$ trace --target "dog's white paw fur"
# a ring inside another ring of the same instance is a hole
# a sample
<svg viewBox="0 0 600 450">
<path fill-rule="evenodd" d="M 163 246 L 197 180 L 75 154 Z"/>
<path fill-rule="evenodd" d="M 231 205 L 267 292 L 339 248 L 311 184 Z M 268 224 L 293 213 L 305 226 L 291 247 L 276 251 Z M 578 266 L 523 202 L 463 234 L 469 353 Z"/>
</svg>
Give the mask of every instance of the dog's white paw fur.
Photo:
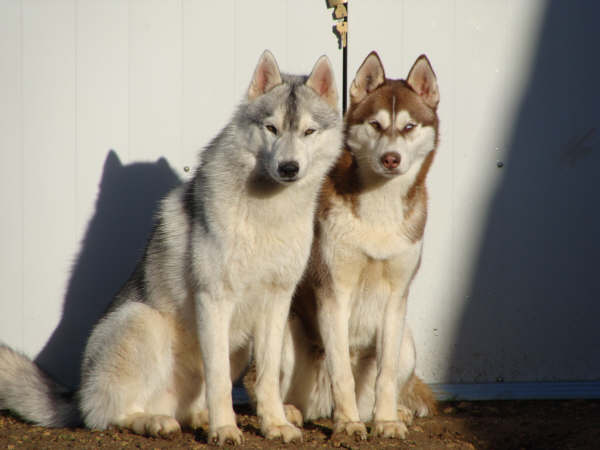
<svg viewBox="0 0 600 450">
<path fill-rule="evenodd" d="M 403 405 L 399 405 L 397 411 L 399 419 L 403 422 L 408 426 L 412 424 L 414 416 L 413 411 L 412 411 L 407 407 Z"/>
<path fill-rule="evenodd" d="M 243 441 L 243 437 L 242 433 L 237 426 L 233 425 L 228 425 L 219 427 L 215 430 L 211 430 L 209 433 L 208 442 L 214 444 L 221 446 L 226 444 L 237 445 L 241 444 Z"/>
<path fill-rule="evenodd" d="M 374 423 L 373 432 L 374 436 L 378 437 L 379 436 L 386 438 L 395 438 L 404 439 L 408 431 L 406 425 L 401 421 L 377 421 Z"/>
<path fill-rule="evenodd" d="M 286 418 L 290 423 L 298 427 L 303 427 L 303 418 L 302 414 L 299 409 L 297 409 L 294 405 L 290 404 L 284 404 L 284 410 Z"/>
<path fill-rule="evenodd" d="M 302 442 L 302 434 L 300 429 L 290 424 L 284 424 L 282 425 L 272 425 L 264 426 L 261 430 L 264 437 L 271 440 L 274 439 L 281 438 L 284 443 L 288 443 L 292 441 Z"/>
<path fill-rule="evenodd" d="M 164 415 L 154 415 L 143 413 L 138 413 L 128 416 L 123 422 L 123 426 L 130 429 L 136 434 L 153 436 L 156 437 L 166 437 L 174 433 L 177 433 L 181 431 L 180 425 L 176 419 L 172 417 Z"/>
<path fill-rule="evenodd" d="M 337 421 L 334 425 L 334 434 L 344 433 L 350 436 L 353 436 L 361 440 L 366 440 L 367 436 L 367 430 L 365 424 L 361 422 L 343 421 Z"/>
<path fill-rule="evenodd" d="M 195 429 L 204 428 L 208 428 L 209 424 L 209 420 L 208 409 L 203 409 L 190 415 L 188 424 L 190 428 Z"/>
</svg>

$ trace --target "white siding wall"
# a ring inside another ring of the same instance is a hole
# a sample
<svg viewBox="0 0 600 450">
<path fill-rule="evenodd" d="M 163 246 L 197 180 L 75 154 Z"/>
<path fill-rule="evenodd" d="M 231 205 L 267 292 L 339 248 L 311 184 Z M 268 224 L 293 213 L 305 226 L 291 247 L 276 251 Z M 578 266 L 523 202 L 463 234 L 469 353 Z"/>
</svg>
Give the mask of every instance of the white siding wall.
<svg viewBox="0 0 600 450">
<path fill-rule="evenodd" d="M 596 326 L 600 293 L 590 266 L 600 260 L 599 214 L 590 210 L 600 187 L 592 167 L 599 162 L 598 63 L 592 60 L 600 37 L 592 19 L 600 10 L 595 2 L 436 0 L 373 1 L 350 0 L 349 82 L 368 51 L 378 50 L 389 77 L 404 78 L 417 56 L 426 52 L 437 74 L 441 91 L 441 144 L 429 180 L 431 203 L 423 263 L 409 299 L 409 316 L 418 344 L 419 371 L 428 382 L 544 381 L 599 380 L 600 361 L 590 348 L 600 339 Z M 83 343 L 61 356 L 61 346 L 80 340 L 132 268 L 148 231 L 153 203 L 179 178 L 186 179 L 185 165 L 194 167 L 198 153 L 228 120 L 237 102 L 243 96 L 258 57 L 266 47 L 273 51 L 283 71 L 308 73 L 321 53 L 332 58 L 340 90 L 342 58 L 333 34 L 331 12 L 322 0 L 201 1 L 179 0 L 0 0 L 0 340 L 35 357 L 45 368 L 68 384 L 76 384 L 77 356 Z"/>
</svg>

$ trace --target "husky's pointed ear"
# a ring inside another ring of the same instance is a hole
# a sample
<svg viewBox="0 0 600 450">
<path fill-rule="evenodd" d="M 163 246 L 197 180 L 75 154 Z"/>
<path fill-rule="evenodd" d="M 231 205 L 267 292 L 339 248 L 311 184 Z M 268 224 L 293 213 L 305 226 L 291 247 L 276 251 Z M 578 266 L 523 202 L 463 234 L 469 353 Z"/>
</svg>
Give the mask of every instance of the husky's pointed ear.
<svg viewBox="0 0 600 450">
<path fill-rule="evenodd" d="M 306 82 L 306 85 L 312 89 L 324 99 L 328 104 L 337 109 L 338 97 L 333 71 L 331 64 L 327 56 L 323 55 L 317 61 L 313 69 Z"/>
<path fill-rule="evenodd" d="M 424 101 L 428 105 L 433 108 L 436 108 L 440 100 L 438 87 L 436 77 L 429 61 L 425 55 L 421 55 L 417 59 L 411 69 L 407 78 L 407 82 Z"/>
<path fill-rule="evenodd" d="M 351 103 L 356 104 L 363 100 L 366 95 L 371 92 L 384 83 L 385 79 L 385 74 L 384 69 L 378 54 L 373 50 L 365 59 L 358 70 L 350 88 L 350 95 Z"/>
<path fill-rule="evenodd" d="M 252 80 L 248 89 L 247 96 L 248 100 L 252 100 L 264 94 L 276 86 L 282 83 L 282 79 L 276 60 L 270 51 L 265 50 L 261 56 L 254 72 Z"/>
</svg>

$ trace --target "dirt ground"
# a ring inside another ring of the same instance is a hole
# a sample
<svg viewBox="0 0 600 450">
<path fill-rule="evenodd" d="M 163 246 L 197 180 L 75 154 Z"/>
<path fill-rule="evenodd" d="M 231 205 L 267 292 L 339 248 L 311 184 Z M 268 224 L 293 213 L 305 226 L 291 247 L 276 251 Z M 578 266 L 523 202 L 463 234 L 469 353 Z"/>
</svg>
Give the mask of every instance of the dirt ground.
<svg viewBox="0 0 600 450">
<path fill-rule="evenodd" d="M 305 424 L 303 432 L 303 442 L 284 445 L 279 441 L 268 441 L 260 436 L 257 419 L 247 406 L 236 407 L 245 442 L 239 449 L 261 448 L 328 448 L 365 449 L 380 448 L 425 449 L 600 449 L 600 400 L 585 400 L 553 401 L 538 401 L 452 402 L 440 403 L 438 415 L 428 418 L 416 419 L 404 441 L 369 437 L 367 441 L 357 442 L 348 437 L 332 436 L 331 420 L 322 420 Z M 169 439 L 141 437 L 123 430 L 91 431 L 84 429 L 48 429 L 27 424 L 5 412 L 0 412 L 0 449 L 34 448 L 39 449 L 84 448 L 131 448 L 152 449 L 207 448 L 205 431 L 186 431 Z"/>
</svg>

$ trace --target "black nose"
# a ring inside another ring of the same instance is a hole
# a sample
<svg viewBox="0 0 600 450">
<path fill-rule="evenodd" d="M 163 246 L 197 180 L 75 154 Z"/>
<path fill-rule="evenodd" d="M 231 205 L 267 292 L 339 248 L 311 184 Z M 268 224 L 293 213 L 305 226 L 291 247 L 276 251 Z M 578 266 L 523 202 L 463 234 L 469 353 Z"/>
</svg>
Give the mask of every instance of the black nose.
<svg viewBox="0 0 600 450">
<path fill-rule="evenodd" d="M 295 178 L 299 171 L 299 164 L 295 161 L 285 161 L 278 164 L 278 172 L 281 177 L 285 179 L 291 179 Z"/>
</svg>

